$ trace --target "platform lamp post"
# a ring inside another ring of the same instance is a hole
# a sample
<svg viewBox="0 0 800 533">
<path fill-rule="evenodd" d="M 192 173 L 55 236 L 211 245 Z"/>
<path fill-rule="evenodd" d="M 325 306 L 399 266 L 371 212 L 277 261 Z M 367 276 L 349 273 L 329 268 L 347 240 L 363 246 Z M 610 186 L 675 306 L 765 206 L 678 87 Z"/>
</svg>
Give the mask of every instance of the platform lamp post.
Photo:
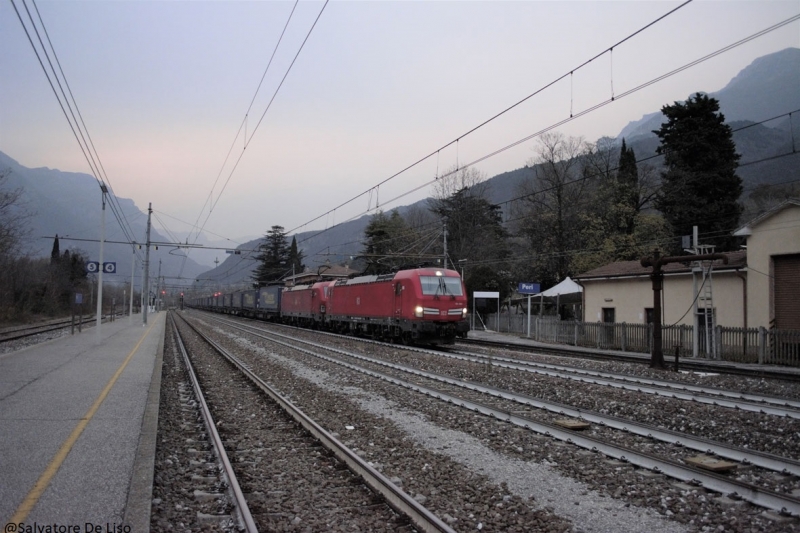
<svg viewBox="0 0 800 533">
<path fill-rule="evenodd" d="M 469 259 L 459 259 L 457 262 L 460 267 L 461 271 L 461 276 L 463 282 L 464 279 L 464 274 L 465 266 L 468 260 Z"/>
<path fill-rule="evenodd" d="M 96 339 L 100 339 L 102 316 L 103 286 L 103 261 L 105 233 L 105 217 L 106 195 L 109 192 L 107 186 L 101 182 L 100 185 L 102 196 L 101 227 L 101 234 L 99 254 L 98 283 L 98 295 L 96 311 Z"/>
<path fill-rule="evenodd" d="M 129 314 L 129 324 L 133 324 L 133 311 L 134 285 L 135 265 L 136 253 L 135 249 L 135 245 L 132 245 L 132 263 L 131 272 L 130 291 Z"/>
</svg>

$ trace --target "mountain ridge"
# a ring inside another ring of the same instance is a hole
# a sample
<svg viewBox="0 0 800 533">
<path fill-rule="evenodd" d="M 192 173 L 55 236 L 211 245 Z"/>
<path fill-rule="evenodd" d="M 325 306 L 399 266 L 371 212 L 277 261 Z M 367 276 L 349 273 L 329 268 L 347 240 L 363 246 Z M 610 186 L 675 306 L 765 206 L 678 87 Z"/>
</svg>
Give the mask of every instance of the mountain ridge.
<svg viewBox="0 0 800 533">
<path fill-rule="evenodd" d="M 800 139 L 800 120 L 783 119 L 758 125 L 754 123 L 800 108 L 800 47 L 787 49 L 758 58 L 742 70 L 719 91 L 709 94 L 720 100 L 721 109 L 731 127 L 752 126 L 734 133 L 737 150 L 742 156 L 738 173 L 742 177 L 746 191 L 783 181 L 800 180 L 800 166 L 778 156 L 792 152 L 792 128 L 796 139 Z M 9 166 L 12 171 L 7 184 L 13 188 L 24 186 L 26 199 L 39 210 L 45 209 L 47 214 L 34 217 L 31 230 L 36 236 L 85 234 L 94 230 L 99 238 L 99 193 L 95 179 L 90 175 L 43 167 L 28 169 L 0 151 L 0 171 Z M 295 234 L 298 244 L 312 268 L 328 260 L 335 263 L 347 260 L 361 251 L 361 238 L 371 216 L 367 215 L 326 230 L 311 231 Z M 254 262 L 253 253 L 229 254 L 212 270 L 191 260 L 161 251 L 151 253 L 151 265 L 157 265 L 159 258 L 176 272 L 182 272 L 183 282 L 217 285 L 248 285 Z M 626 125 L 616 139 L 620 142 L 623 137 L 641 160 L 655 153 L 659 140 L 652 131 L 660 126 L 663 116 L 659 110 Z M 524 166 L 495 175 L 486 180 L 488 200 L 500 205 L 512 199 L 520 183 L 532 176 L 533 167 Z M 107 260 L 117 260 L 120 276 L 130 278 L 130 247 L 121 245 L 106 245 Z M 130 199 L 118 198 L 120 206 L 131 215 L 135 238 L 143 240 L 146 215 Z M 83 249 L 96 257 L 97 243 L 81 242 L 81 246 L 70 246 L 66 240 L 61 247 Z M 237 246 L 238 250 L 255 250 L 263 239 L 257 237 Z M 396 207 L 401 214 L 415 208 L 425 208 L 428 198 L 410 205 Z M 43 240 L 36 253 L 41 256 L 48 255 L 52 241 Z M 107 215 L 107 227 L 112 228 L 116 224 L 110 211 Z M 154 230 L 152 241 L 168 241 Z M 123 240 L 111 230 L 107 240 Z M 757 165 L 749 165 L 754 161 L 765 161 Z"/>
</svg>

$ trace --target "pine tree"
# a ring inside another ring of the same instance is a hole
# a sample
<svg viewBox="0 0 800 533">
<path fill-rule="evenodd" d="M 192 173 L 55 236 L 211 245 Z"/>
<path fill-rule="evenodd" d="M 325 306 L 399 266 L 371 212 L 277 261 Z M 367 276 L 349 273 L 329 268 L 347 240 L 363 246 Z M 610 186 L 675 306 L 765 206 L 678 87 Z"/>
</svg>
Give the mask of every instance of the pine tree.
<svg viewBox="0 0 800 533">
<path fill-rule="evenodd" d="M 743 209 L 738 200 L 742 192 L 742 180 L 735 174 L 740 156 L 736 152 L 730 127 L 724 123 L 724 117 L 719 111 L 719 101 L 698 92 L 684 104 L 679 103 L 663 106 L 662 111 L 668 120 L 655 132 L 662 142 L 657 151 L 665 156 L 666 171 L 662 173 L 662 188 L 654 206 L 661 211 L 671 227 L 674 237 L 691 234 L 693 225 L 699 226 L 703 242 L 716 245 L 718 251 L 730 250 L 735 242 L 731 234 L 737 225 Z"/>
<path fill-rule="evenodd" d="M 364 259 L 367 265 L 363 273 L 368 274 L 381 274 L 391 272 L 403 266 L 414 262 L 416 251 L 413 244 L 416 240 L 416 233 L 407 224 L 397 210 L 393 210 L 389 215 L 381 211 L 373 215 L 364 231 L 365 246 L 360 257 Z"/>
<path fill-rule="evenodd" d="M 261 286 L 280 280 L 288 270 L 291 271 L 291 265 L 288 260 L 289 258 L 289 248 L 286 242 L 286 234 L 283 227 L 279 225 L 275 225 L 266 233 L 265 240 L 259 247 L 260 252 L 256 259 L 259 263 L 254 273 L 253 277 L 254 285 Z"/>
</svg>

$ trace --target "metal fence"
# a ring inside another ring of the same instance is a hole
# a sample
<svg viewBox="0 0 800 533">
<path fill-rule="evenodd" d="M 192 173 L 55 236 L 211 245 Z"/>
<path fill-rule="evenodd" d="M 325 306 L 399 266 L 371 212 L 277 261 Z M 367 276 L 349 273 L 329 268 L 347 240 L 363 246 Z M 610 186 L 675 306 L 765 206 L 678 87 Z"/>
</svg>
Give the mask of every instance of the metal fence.
<svg viewBox="0 0 800 533">
<path fill-rule="evenodd" d="M 714 331 L 698 328 L 698 357 L 733 362 L 800 366 L 800 330 L 784 330 L 760 328 L 732 328 L 717 326 Z M 651 353 L 653 324 L 641 324 L 586 322 L 559 319 L 553 316 L 531 317 L 530 326 L 530 338 L 541 342 L 643 353 Z M 484 316 L 474 322 L 476 329 L 483 329 L 483 323 L 487 329 L 501 332 L 529 336 L 527 315 L 503 313 Z M 674 355 L 676 346 L 682 357 L 694 355 L 694 329 L 687 325 L 662 327 L 662 346 L 665 353 Z"/>
</svg>

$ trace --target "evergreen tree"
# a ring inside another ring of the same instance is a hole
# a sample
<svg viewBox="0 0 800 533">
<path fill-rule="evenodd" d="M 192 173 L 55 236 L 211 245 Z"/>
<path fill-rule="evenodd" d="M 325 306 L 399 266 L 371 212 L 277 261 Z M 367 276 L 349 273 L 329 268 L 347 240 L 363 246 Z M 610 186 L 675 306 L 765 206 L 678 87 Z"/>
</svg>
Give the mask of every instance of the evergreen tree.
<svg viewBox="0 0 800 533">
<path fill-rule="evenodd" d="M 639 178 L 636 157 L 632 148 L 628 148 L 623 138 L 619 160 L 616 184 L 615 205 L 618 218 L 617 225 L 627 235 L 634 234 L 635 219 L 640 207 L 639 186 Z"/>
<path fill-rule="evenodd" d="M 446 198 L 435 200 L 430 207 L 433 212 L 446 221 L 448 259 L 453 262 L 447 265 L 451 268 L 457 268 L 459 260 L 467 260 L 467 267 L 464 271 L 464 280 L 468 293 L 477 290 L 498 290 L 502 299 L 506 297 L 510 291 L 510 277 L 508 261 L 511 255 L 508 230 L 503 226 L 501 207 L 491 203 L 482 195 L 482 191 L 465 187 L 455 192 Z"/>
<path fill-rule="evenodd" d="M 393 210 L 389 215 L 381 211 L 373 215 L 364 232 L 365 245 L 360 258 L 364 259 L 366 263 L 365 274 L 379 274 L 391 272 L 406 264 L 413 263 L 418 250 L 413 246 L 417 239 L 417 233 L 409 227 L 397 210 Z"/>
<path fill-rule="evenodd" d="M 446 221 L 448 249 L 448 259 L 456 265 L 459 259 L 466 259 L 477 261 L 483 258 L 504 259 L 510 255 L 508 244 L 508 233 L 502 222 L 502 213 L 499 206 L 491 203 L 482 196 L 473 194 L 472 189 L 464 188 L 446 198 L 434 201 L 431 210 Z"/>
<path fill-rule="evenodd" d="M 666 171 L 662 173 L 662 188 L 654 204 L 664 215 L 671 228 L 674 237 L 691 234 L 693 225 L 699 226 L 701 234 L 709 235 L 702 242 L 717 245 L 717 251 L 730 250 L 735 243 L 731 233 L 737 226 L 743 208 L 737 201 L 742 193 L 742 180 L 735 174 L 740 156 L 736 152 L 730 127 L 724 123 L 724 117 L 719 111 L 719 101 L 698 92 L 684 104 L 665 105 L 662 110 L 667 119 L 659 130 L 654 130 L 661 142 L 656 152 L 664 154 Z"/>
<path fill-rule="evenodd" d="M 268 283 L 280 280 L 288 270 L 291 271 L 291 263 L 289 263 L 289 247 L 286 241 L 286 234 L 283 227 L 279 225 L 274 225 L 267 233 L 264 241 L 259 247 L 260 253 L 255 257 L 259 263 L 252 278 L 255 286 L 264 286 Z"/>
<path fill-rule="evenodd" d="M 299 274 L 304 271 L 304 263 L 303 265 L 304 254 L 302 251 L 298 250 L 296 238 L 294 235 L 292 239 L 288 254 L 288 265 L 293 267 L 294 274 Z"/>
<path fill-rule="evenodd" d="M 51 253 L 51 264 L 55 264 L 59 262 L 60 258 L 59 241 L 58 236 L 56 233 Z"/>
</svg>

